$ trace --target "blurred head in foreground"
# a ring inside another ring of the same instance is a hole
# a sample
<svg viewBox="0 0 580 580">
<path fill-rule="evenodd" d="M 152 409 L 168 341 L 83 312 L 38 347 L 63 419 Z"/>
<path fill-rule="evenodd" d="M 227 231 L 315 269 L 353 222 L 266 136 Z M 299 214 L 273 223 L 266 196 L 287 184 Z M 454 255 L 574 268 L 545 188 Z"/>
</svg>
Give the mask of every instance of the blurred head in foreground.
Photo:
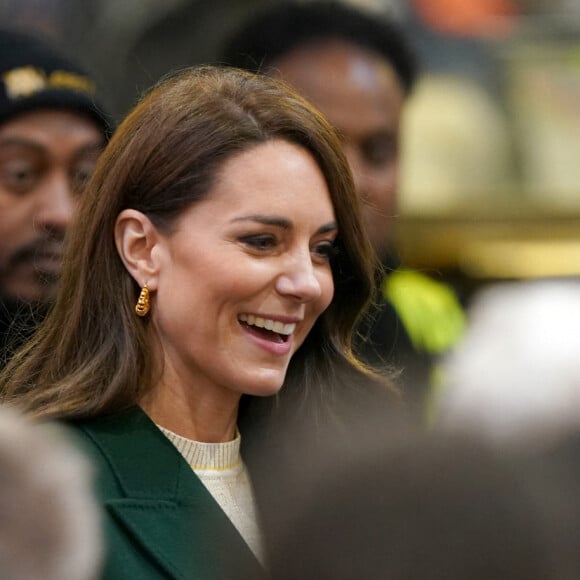
<svg viewBox="0 0 580 580">
<path fill-rule="evenodd" d="M 74 447 L 52 428 L 31 423 L 11 409 L 0 408 L 0 577 L 4 580 L 92 580 L 97 579 L 101 556 L 100 518 L 91 493 L 89 466 Z"/>
<path fill-rule="evenodd" d="M 483 580 L 506 578 L 513 580 L 536 580 L 562 577 L 553 574 L 551 553 L 545 542 L 549 530 L 517 464 L 499 456 L 477 442 L 423 434 L 407 434 L 389 439 L 378 437 L 357 440 L 360 446 L 346 450 L 335 447 L 317 463 L 310 476 L 297 484 L 303 493 L 273 539 L 272 570 L 273 580 L 353 580 L 363 578 L 398 580 Z"/>
<path fill-rule="evenodd" d="M 474 432 L 503 447 L 547 447 L 576 430 L 580 424 L 580 286 L 577 281 L 545 281 L 500 284 L 482 291 L 471 306 L 467 331 L 462 341 L 449 356 L 444 367 L 445 386 L 436 407 L 438 425 L 446 430 Z"/>
</svg>

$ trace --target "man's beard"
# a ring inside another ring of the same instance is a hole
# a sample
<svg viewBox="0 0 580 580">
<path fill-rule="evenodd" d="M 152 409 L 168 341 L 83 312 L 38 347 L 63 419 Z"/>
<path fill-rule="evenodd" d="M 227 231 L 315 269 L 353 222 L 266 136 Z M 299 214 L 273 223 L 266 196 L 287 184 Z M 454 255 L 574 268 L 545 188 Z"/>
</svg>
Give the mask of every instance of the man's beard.
<svg viewBox="0 0 580 580">
<path fill-rule="evenodd" d="M 49 303 L 54 301 L 62 258 L 63 235 L 48 233 L 19 248 L 0 265 L 0 300 L 5 301 Z M 23 291 L 19 291 L 11 286 L 18 286 L 18 281 L 14 282 L 22 271 L 22 285 L 29 288 Z"/>
</svg>

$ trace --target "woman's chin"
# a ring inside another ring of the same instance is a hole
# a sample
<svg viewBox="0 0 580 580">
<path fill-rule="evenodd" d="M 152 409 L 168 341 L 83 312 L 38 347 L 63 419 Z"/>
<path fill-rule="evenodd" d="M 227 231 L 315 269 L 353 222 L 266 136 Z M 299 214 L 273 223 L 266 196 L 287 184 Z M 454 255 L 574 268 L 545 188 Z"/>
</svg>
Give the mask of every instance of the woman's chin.
<svg viewBox="0 0 580 580">
<path fill-rule="evenodd" d="M 240 394 L 258 397 L 269 397 L 278 394 L 284 385 L 289 365 L 289 358 L 279 357 L 274 360 L 263 356 L 259 359 L 248 357 L 242 358 L 240 357 L 232 360 L 223 373 L 219 376 L 213 377 L 224 386 Z"/>
<path fill-rule="evenodd" d="M 267 397 L 274 396 L 280 392 L 282 385 L 264 385 L 248 389 L 245 394 L 258 397 Z"/>
<path fill-rule="evenodd" d="M 285 377 L 277 374 L 274 376 L 258 377 L 253 380 L 246 381 L 246 388 L 243 389 L 244 394 L 259 397 L 266 397 L 273 396 L 279 393 L 283 385 L 284 379 Z"/>
</svg>

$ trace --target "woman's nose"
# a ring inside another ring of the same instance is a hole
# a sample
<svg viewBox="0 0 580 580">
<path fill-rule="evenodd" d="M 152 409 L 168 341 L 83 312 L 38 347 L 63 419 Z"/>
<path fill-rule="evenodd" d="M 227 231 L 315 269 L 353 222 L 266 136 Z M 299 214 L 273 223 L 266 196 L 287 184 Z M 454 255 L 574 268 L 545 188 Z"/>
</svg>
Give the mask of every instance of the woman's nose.
<svg viewBox="0 0 580 580">
<path fill-rule="evenodd" d="M 309 252 L 294 257 L 289 261 L 284 270 L 278 277 L 276 283 L 277 290 L 280 294 L 293 297 L 302 302 L 309 302 L 315 300 L 321 296 L 322 291 L 321 284 L 316 275 L 315 268 Z"/>
</svg>

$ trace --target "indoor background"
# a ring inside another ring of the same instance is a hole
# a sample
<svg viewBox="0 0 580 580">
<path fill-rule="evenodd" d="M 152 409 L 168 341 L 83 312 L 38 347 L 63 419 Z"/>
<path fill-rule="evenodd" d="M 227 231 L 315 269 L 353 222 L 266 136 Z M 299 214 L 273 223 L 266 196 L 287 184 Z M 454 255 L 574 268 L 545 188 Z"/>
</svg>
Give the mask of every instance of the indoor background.
<svg viewBox="0 0 580 580">
<path fill-rule="evenodd" d="M 371 10 L 387 11 L 407 29 L 421 61 L 422 77 L 408 105 L 404 123 L 400 207 L 398 234 L 401 253 L 409 265 L 431 271 L 441 271 L 468 290 L 486 281 L 543 276 L 567 276 L 580 274 L 580 0 L 370 0 L 354 2 Z M 5 26 L 17 26 L 49 36 L 94 73 L 103 90 L 102 99 L 118 120 L 136 101 L 140 93 L 170 70 L 198 63 L 215 62 L 221 40 L 251 11 L 268 3 L 264 0 L 15 0 L 0 0 L 0 23 Z"/>
</svg>

